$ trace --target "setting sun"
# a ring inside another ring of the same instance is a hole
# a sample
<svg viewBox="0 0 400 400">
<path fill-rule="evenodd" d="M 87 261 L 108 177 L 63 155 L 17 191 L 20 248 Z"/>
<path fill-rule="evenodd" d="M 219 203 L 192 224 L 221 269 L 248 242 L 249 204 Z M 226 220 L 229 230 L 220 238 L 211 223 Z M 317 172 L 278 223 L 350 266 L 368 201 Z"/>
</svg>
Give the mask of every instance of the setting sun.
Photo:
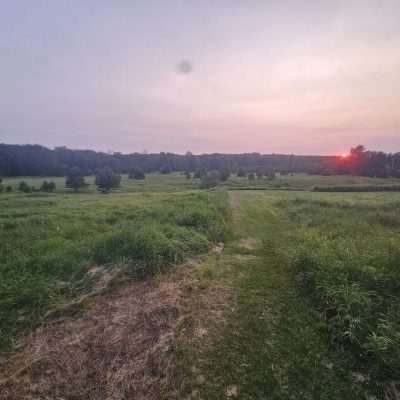
<svg viewBox="0 0 400 400">
<path fill-rule="evenodd" d="M 348 154 L 346 153 L 341 153 L 341 158 L 344 159 L 348 158 Z"/>
</svg>

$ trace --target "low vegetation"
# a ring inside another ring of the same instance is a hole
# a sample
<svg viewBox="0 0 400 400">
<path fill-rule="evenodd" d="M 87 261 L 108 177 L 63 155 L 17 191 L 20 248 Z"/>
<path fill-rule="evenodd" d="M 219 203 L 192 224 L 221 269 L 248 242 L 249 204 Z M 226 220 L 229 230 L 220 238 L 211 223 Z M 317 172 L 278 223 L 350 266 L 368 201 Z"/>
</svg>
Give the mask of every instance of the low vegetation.
<svg viewBox="0 0 400 400">
<path fill-rule="evenodd" d="M 285 252 L 289 253 L 290 264 L 299 275 L 305 295 L 309 298 L 325 325 L 335 346 L 351 351 L 354 357 L 354 369 L 358 370 L 366 382 L 387 382 L 400 379 L 400 216 L 400 201 L 382 197 L 342 198 L 338 197 L 323 197 L 319 199 L 302 197 L 291 200 L 282 200 L 278 203 L 284 208 L 293 220 L 297 221 L 298 227 L 293 242 L 289 243 Z"/>
<path fill-rule="evenodd" d="M 173 268 L 167 280 L 174 288 L 169 305 L 167 330 L 159 329 L 155 336 L 161 341 L 168 330 L 168 348 L 175 349 L 167 360 L 176 362 L 169 370 L 179 373 L 173 392 L 182 387 L 182 398 L 199 395 L 208 399 L 228 397 L 289 399 L 329 398 L 356 398 L 381 399 L 389 383 L 400 380 L 400 272 L 400 198 L 396 190 L 382 190 L 399 186 L 398 179 L 277 173 L 270 170 L 246 169 L 234 176 L 227 171 L 199 169 L 195 171 L 145 173 L 132 169 L 129 175 L 120 175 L 108 169 L 98 171 L 97 176 L 85 176 L 82 169 L 73 169 L 67 174 L 68 185 L 64 177 L 26 177 L 4 178 L 0 184 L 3 190 L 0 196 L 0 355 L 8 353 L 21 333 L 32 331 L 50 310 L 65 310 L 62 306 L 93 291 L 102 279 L 92 271 L 102 271 L 105 275 L 123 271 L 126 286 L 111 287 L 93 300 L 91 307 L 101 313 L 99 302 L 117 307 L 126 292 L 130 295 L 125 304 L 138 301 L 135 288 L 140 286 L 147 305 L 156 296 L 160 308 L 165 300 L 156 290 L 157 279 L 141 280 L 182 262 L 192 255 L 211 252 L 199 262 L 192 260 L 177 281 Z M 125 308 L 125 339 L 132 328 L 140 338 L 142 327 L 129 320 L 129 312 Z M 91 358 L 89 370 L 80 376 L 79 386 L 88 392 L 84 374 L 96 370 L 97 359 Z M 120 360 L 125 366 L 135 359 L 134 346 L 131 342 L 129 358 Z M 154 316 L 136 313 L 141 325 Z M 151 379 L 163 380 L 164 365 Z M 111 349 L 108 353 L 110 366 L 118 356 Z M 72 321 L 69 336 L 63 338 L 67 343 L 75 333 Z M 53 354 L 52 366 L 63 375 Z M 34 345 L 28 352 L 33 361 L 36 353 Z M 98 186 L 102 192 L 115 192 L 107 196 L 99 194 Z M 81 354 L 88 355 L 86 348 L 80 347 Z M 140 367 L 149 373 L 147 362 Z M 146 326 L 149 336 L 153 325 Z M 88 316 L 84 324 L 93 324 Z M 17 371 L 23 359 L 15 365 Z M 86 315 L 92 315 L 88 306 Z"/>
<path fill-rule="evenodd" d="M 315 186 L 313 190 L 316 192 L 400 192 L 400 185 L 390 185 L 384 184 L 382 185 L 360 185 L 354 186 L 350 185 L 344 186 Z"/>
<path fill-rule="evenodd" d="M 163 267 L 180 262 L 188 255 L 206 251 L 212 242 L 222 240 L 227 231 L 226 220 L 228 215 L 223 193 L 152 194 L 133 195 L 117 194 L 105 197 L 88 194 L 53 194 L 32 193 L 25 195 L 18 194 L 2 195 L 2 207 L 0 213 L 0 293 L 0 319 L 1 323 L 0 350 L 5 350 L 15 338 L 17 333 L 37 323 L 41 315 L 51 306 L 75 295 L 90 283 L 87 272 L 90 267 L 100 264 L 107 264 L 111 268 L 116 264 L 127 264 L 129 273 L 136 277 L 153 273 Z"/>
</svg>

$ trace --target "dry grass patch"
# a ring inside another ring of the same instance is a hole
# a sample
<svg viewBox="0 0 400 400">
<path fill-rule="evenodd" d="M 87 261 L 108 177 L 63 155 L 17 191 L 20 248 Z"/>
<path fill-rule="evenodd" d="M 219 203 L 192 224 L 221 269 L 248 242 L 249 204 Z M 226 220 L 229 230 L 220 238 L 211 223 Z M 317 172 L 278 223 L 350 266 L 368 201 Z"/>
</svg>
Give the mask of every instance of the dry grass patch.
<svg viewBox="0 0 400 400">
<path fill-rule="evenodd" d="M 71 399 L 159 399 L 163 397 L 173 398 L 165 392 L 171 389 L 169 381 L 174 372 L 173 355 L 174 330 L 178 319 L 180 306 L 187 287 L 191 286 L 190 278 L 182 267 L 178 272 L 164 275 L 158 279 L 152 279 L 137 283 L 126 284 L 122 287 L 85 299 L 85 308 L 78 318 L 52 320 L 44 324 L 21 344 L 22 350 L 16 353 L 0 366 L 0 390 L 2 399 L 29 399 L 48 398 Z"/>
<path fill-rule="evenodd" d="M 238 247 L 244 249 L 249 250 L 253 250 L 257 249 L 260 245 L 260 241 L 258 239 L 250 237 L 246 238 L 244 238 L 240 239 L 238 243 Z"/>
</svg>

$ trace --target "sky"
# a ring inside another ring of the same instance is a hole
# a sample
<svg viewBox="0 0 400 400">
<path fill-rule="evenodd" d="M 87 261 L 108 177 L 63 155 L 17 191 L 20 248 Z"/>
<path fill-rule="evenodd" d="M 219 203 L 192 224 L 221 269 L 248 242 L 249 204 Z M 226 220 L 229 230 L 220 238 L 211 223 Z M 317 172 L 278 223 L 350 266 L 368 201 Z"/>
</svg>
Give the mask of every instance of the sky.
<svg viewBox="0 0 400 400">
<path fill-rule="evenodd" d="M 51 147 L 57 146 L 129 153 L 137 151 L 159 152 L 228 153 L 257 152 L 263 153 L 338 154 L 360 143 L 373 150 L 400 151 L 400 0 L 394 0 L 153 0 L 0 0 L 0 142 L 17 144 L 36 143 Z"/>
</svg>

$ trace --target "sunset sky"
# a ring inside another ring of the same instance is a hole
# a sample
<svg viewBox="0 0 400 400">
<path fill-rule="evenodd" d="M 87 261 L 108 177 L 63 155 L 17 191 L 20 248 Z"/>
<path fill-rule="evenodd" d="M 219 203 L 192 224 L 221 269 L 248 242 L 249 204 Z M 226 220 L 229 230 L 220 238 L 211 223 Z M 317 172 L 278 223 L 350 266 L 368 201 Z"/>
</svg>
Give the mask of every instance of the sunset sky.
<svg viewBox="0 0 400 400">
<path fill-rule="evenodd" d="M 360 143 L 373 150 L 400 151 L 400 0 L 394 0 L 286 0 L 275 1 L 249 0 L 155 0 L 0 0 L 0 143 L 39 143 L 50 147 L 64 145 L 73 148 L 120 151 L 126 153 L 137 151 L 210 152 L 244 152 L 314 154 L 339 154 Z"/>
</svg>

